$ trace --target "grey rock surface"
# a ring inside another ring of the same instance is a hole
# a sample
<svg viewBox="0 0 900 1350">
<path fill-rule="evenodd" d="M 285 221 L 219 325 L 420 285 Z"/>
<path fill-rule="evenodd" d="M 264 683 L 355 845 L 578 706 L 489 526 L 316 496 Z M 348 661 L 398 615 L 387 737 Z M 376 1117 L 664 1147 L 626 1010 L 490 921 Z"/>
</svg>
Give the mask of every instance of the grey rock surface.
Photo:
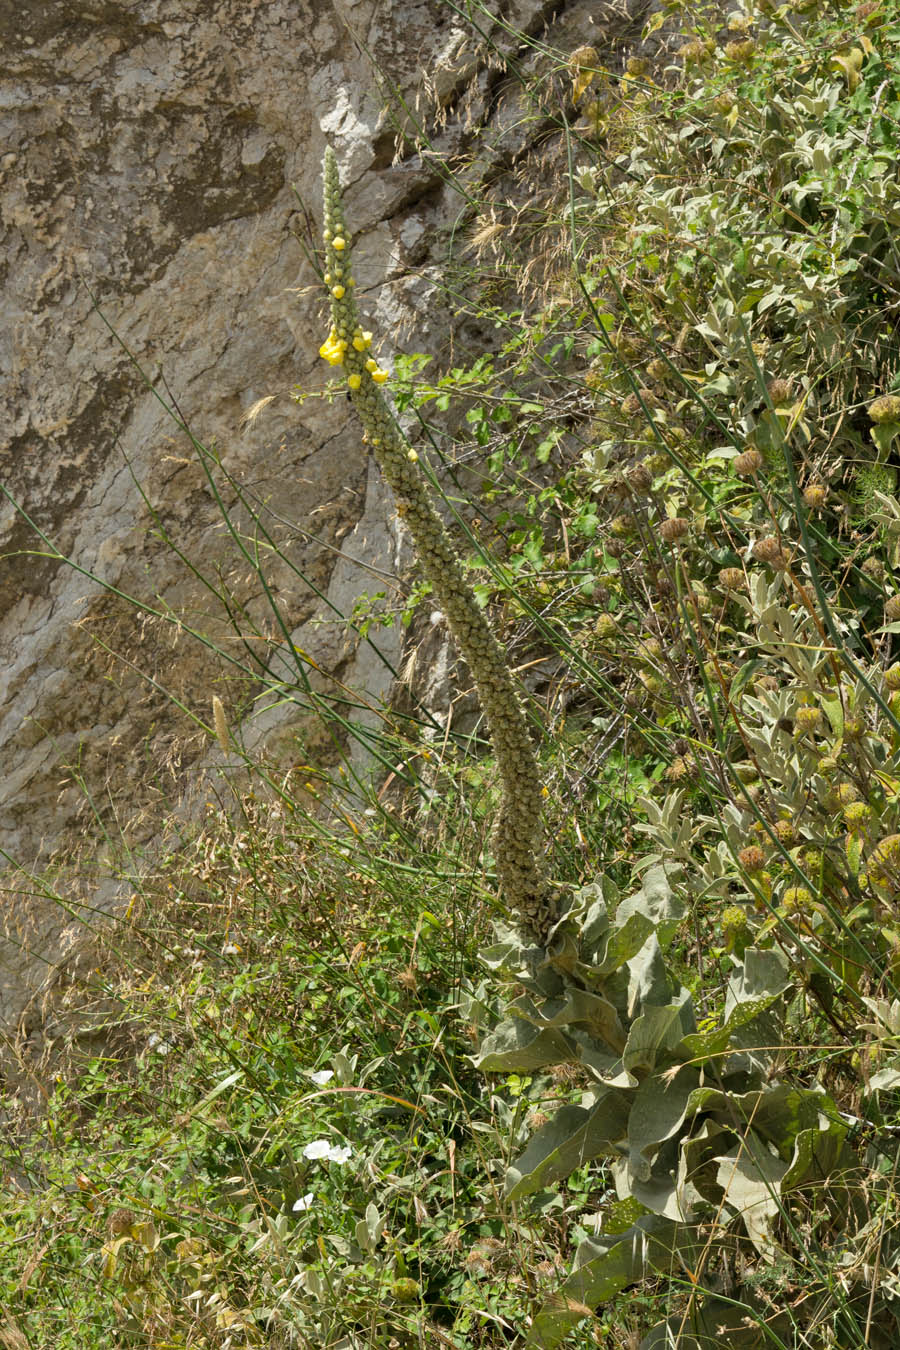
<svg viewBox="0 0 900 1350">
<path fill-rule="evenodd" d="M 229 534 L 200 457 L 165 405 L 222 461 L 215 475 L 236 525 L 254 535 L 253 512 L 283 552 L 267 566 L 269 585 L 295 643 L 374 701 L 386 696 L 401 654 L 391 633 L 382 659 L 336 618 L 360 591 L 381 589 L 354 559 L 395 577 L 401 562 L 401 542 L 389 497 L 373 475 L 344 401 L 292 403 L 291 388 L 320 389 L 328 376 L 316 354 L 326 328 L 316 276 L 298 240 L 317 244 L 321 157 L 327 140 L 339 151 L 356 238 L 356 266 L 363 306 L 385 338 L 384 353 L 411 329 L 418 349 L 436 345 L 441 327 L 428 288 L 435 239 L 459 212 L 459 199 L 427 155 L 398 150 L 395 108 L 435 116 L 441 149 L 461 150 L 489 123 L 506 136 L 507 157 L 528 144 L 517 100 L 497 96 L 496 78 L 443 0 L 134 0 L 91 0 L 14 6 L 0 0 L 5 45 L 0 60 L 0 486 L 0 839 L 8 862 L 0 923 L 0 1029 L 13 1025 L 83 930 L 82 918 L 116 903 L 112 893 L 81 895 L 74 920 L 34 880 L 52 859 L 64 869 L 85 842 L 95 861 L 106 831 L 151 847 L 161 812 L 186 799 L 219 760 L 206 730 L 214 691 L 235 717 L 254 703 L 253 680 L 193 639 L 201 631 L 226 652 L 277 676 L 285 642 L 257 580 Z M 554 26 L 550 37 L 564 47 L 591 38 L 597 5 L 502 0 L 496 41 L 509 42 L 506 26 Z M 292 732 L 288 709 L 246 720 L 242 734 L 249 749 L 269 751 Z M 214 590 L 229 591 L 250 644 L 242 644 Z M 491 160 L 487 149 L 466 157 L 474 179 Z M 249 424 L 244 415 L 273 393 L 278 396 Z"/>
</svg>

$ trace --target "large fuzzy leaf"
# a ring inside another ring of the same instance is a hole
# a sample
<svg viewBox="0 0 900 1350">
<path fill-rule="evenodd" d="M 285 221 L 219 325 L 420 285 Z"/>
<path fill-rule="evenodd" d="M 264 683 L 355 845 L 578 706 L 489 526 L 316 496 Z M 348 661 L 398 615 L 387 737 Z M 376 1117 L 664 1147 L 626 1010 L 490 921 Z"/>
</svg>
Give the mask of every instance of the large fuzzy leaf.
<svg viewBox="0 0 900 1350">
<path fill-rule="evenodd" d="M 817 1184 L 855 1166 L 858 1161 L 846 1142 L 848 1127 L 840 1121 L 821 1114 L 817 1127 L 800 1130 L 794 1141 L 793 1156 L 782 1180 L 782 1189 L 786 1191 L 811 1181 Z"/>
<path fill-rule="evenodd" d="M 726 994 L 725 1012 L 727 1021 L 737 1005 L 759 1004 L 752 1016 L 770 1006 L 776 997 L 786 991 L 791 982 L 790 971 L 786 958 L 777 950 L 749 947 L 745 950 L 742 967 L 730 978 Z"/>
<path fill-rule="evenodd" d="M 604 940 L 599 946 L 596 958 L 590 969 L 594 977 L 605 976 L 623 965 L 641 950 L 651 933 L 655 931 L 653 920 L 647 915 L 638 910 L 625 917 L 624 921 L 619 922 L 619 915 L 616 916 L 616 926 L 607 933 Z"/>
<path fill-rule="evenodd" d="M 892 1090 L 900 1086 L 900 1059 L 894 1059 L 870 1078 L 868 1085 L 868 1091 L 872 1093 L 883 1091 Z"/>
<path fill-rule="evenodd" d="M 735 1002 L 723 1026 L 704 1033 L 693 1033 L 686 1036 L 681 1047 L 684 1054 L 698 1060 L 721 1055 L 734 1041 L 736 1033 L 769 1010 L 781 996 L 781 990 L 776 993 L 756 998 L 748 998 L 741 1002 Z"/>
<path fill-rule="evenodd" d="M 659 863 L 648 868 L 643 878 L 640 890 L 622 900 L 616 910 L 615 925 L 622 929 L 633 914 L 642 914 L 650 921 L 662 948 L 667 947 L 675 935 L 685 912 L 684 902 L 673 892 L 670 878 L 672 870 Z"/>
<path fill-rule="evenodd" d="M 554 1350 L 571 1330 L 585 1315 L 653 1270 L 665 1275 L 696 1265 L 697 1239 L 692 1229 L 652 1214 L 639 1219 L 626 1232 L 584 1241 L 579 1247 L 575 1260 L 575 1268 L 560 1290 L 547 1301 L 533 1321 L 526 1343 L 544 1350 Z"/>
<path fill-rule="evenodd" d="M 617 1012 L 613 1005 L 600 995 L 575 987 L 569 987 L 563 999 L 545 1003 L 538 1018 L 532 1018 L 536 1025 L 559 1028 L 575 1027 L 596 1036 L 603 1044 L 621 1053 L 626 1046 L 626 1037 Z M 509 1011 L 516 1012 L 516 1004 L 512 1004 Z"/>
<path fill-rule="evenodd" d="M 616 1151 L 616 1142 L 622 1139 L 626 1130 L 630 1103 L 628 1095 L 620 1091 L 609 1091 L 604 1093 L 594 1105 L 588 1108 L 571 1105 L 562 1106 L 555 1116 L 535 1133 L 524 1152 L 507 1171 L 506 1192 L 509 1198 L 516 1199 L 535 1192 L 570 1174 L 580 1166 L 596 1157 Z"/>
<path fill-rule="evenodd" d="M 717 1167 L 715 1156 L 717 1152 L 724 1152 L 734 1138 L 733 1132 L 719 1122 L 705 1119 L 694 1133 L 681 1141 L 675 1182 L 676 1196 L 679 1214 L 687 1221 L 691 1221 L 698 1212 L 711 1206 L 718 1208 L 720 1194 L 716 1181 Z"/>
<path fill-rule="evenodd" d="M 648 1167 L 645 1160 L 638 1155 L 611 1160 L 610 1167 L 619 1197 L 636 1199 L 645 1210 L 672 1220 L 682 1221 L 685 1217 L 681 1207 L 677 1185 L 678 1140 L 671 1140 L 663 1144 L 652 1165 Z"/>
<path fill-rule="evenodd" d="M 632 1018 L 638 1015 L 645 1005 L 665 1005 L 672 1001 L 673 993 L 672 984 L 666 969 L 662 951 L 657 935 L 653 933 L 637 954 L 627 962 L 625 970 L 616 974 L 624 987 L 627 1015 Z M 614 984 L 607 982 L 607 996 L 613 997 Z M 685 1031 L 694 1029 L 686 1026 Z"/>
<path fill-rule="evenodd" d="M 633 1073 L 636 1069 L 654 1070 L 658 1064 L 670 1062 L 673 1053 L 681 1043 L 685 1034 L 693 1025 L 693 1013 L 688 1002 L 672 1002 L 662 1007 L 649 1005 L 632 1023 L 623 1055 L 624 1067 Z"/>
<path fill-rule="evenodd" d="M 751 1241 L 762 1255 L 771 1257 L 774 1253 L 773 1224 L 780 1211 L 781 1182 L 787 1169 L 785 1163 L 770 1151 L 761 1137 L 749 1129 L 738 1145 L 717 1159 L 719 1166 L 717 1181 L 722 1190 L 725 1205 L 741 1219 Z"/>
<path fill-rule="evenodd" d="M 764 1087 L 742 1093 L 729 1092 L 701 1086 L 691 1093 L 685 1114 L 689 1117 L 702 1112 L 710 1114 L 730 1128 L 740 1131 L 744 1126 L 751 1127 L 760 1135 L 774 1145 L 783 1161 L 789 1163 L 793 1154 L 795 1141 L 802 1130 L 819 1128 L 820 1117 L 836 1116 L 835 1106 L 826 1095 L 812 1090 L 799 1090 L 782 1083 L 773 1083 Z"/>
<path fill-rule="evenodd" d="M 506 1018 L 485 1038 L 478 1053 L 472 1058 L 477 1068 L 487 1071 L 510 1072 L 529 1072 L 555 1064 L 578 1061 L 580 1055 L 557 1028 L 538 1028 L 519 1017 Z"/>
<path fill-rule="evenodd" d="M 652 1164 L 662 1144 L 676 1134 L 683 1125 L 692 1091 L 699 1085 L 699 1072 L 692 1068 L 682 1068 L 674 1075 L 653 1075 L 642 1082 L 634 1095 L 628 1120 L 628 1161 L 632 1174 L 646 1180 L 650 1175 Z"/>
</svg>

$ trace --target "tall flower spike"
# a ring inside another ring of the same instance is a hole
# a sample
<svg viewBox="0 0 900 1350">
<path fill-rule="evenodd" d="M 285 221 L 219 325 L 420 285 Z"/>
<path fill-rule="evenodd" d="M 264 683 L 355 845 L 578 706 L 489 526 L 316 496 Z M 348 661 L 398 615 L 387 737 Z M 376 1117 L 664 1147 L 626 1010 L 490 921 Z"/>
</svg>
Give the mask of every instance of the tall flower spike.
<svg viewBox="0 0 900 1350">
<path fill-rule="evenodd" d="M 503 652 L 466 582 L 458 557 L 416 466 L 418 457 L 399 428 L 379 386 L 388 376 L 367 353 L 372 337 L 359 326 L 351 268 L 351 246 L 343 211 L 336 156 L 329 146 L 324 159 L 324 237 L 333 326 L 324 357 L 339 348 L 350 394 L 381 470 L 398 501 L 398 511 L 410 530 L 423 570 L 432 587 L 475 682 L 492 736 L 501 779 L 502 798 L 494 833 L 494 851 L 501 890 L 505 901 L 531 933 L 543 941 L 558 916 L 558 906 L 542 866 L 541 782 L 525 715 Z"/>
</svg>

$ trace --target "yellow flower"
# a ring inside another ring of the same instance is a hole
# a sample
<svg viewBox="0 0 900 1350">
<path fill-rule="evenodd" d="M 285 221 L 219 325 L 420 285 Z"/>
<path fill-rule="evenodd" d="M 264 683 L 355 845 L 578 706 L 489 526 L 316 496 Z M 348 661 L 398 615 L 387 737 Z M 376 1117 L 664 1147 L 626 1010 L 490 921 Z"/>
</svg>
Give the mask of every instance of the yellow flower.
<svg viewBox="0 0 900 1350">
<path fill-rule="evenodd" d="M 414 463 L 418 461 L 418 455 L 415 449 L 411 448 L 407 452 L 407 458 L 409 462 Z"/>
<path fill-rule="evenodd" d="M 389 372 L 381 369 L 377 369 L 371 373 L 373 381 L 380 384 L 388 380 L 389 376 Z"/>
<path fill-rule="evenodd" d="M 319 347 L 319 355 L 331 365 L 339 365 L 343 363 L 344 358 L 345 344 L 338 338 L 336 333 L 332 330 L 325 342 Z"/>
<path fill-rule="evenodd" d="M 341 299 L 345 294 L 345 289 L 343 285 L 338 284 L 332 288 L 332 294 L 335 299 Z"/>
<path fill-rule="evenodd" d="M 332 247 L 337 251 L 342 251 L 346 246 L 346 242 L 344 238 L 340 236 L 336 236 L 332 241 Z"/>
<path fill-rule="evenodd" d="M 353 339 L 353 346 L 358 352 L 362 352 L 366 350 L 370 347 L 373 335 L 371 332 L 366 332 L 358 330 Z"/>
<path fill-rule="evenodd" d="M 374 373 L 378 368 L 377 362 L 373 358 L 369 358 L 366 362 L 366 368 L 370 373 Z"/>
<path fill-rule="evenodd" d="M 361 383 L 361 376 L 355 373 L 348 376 L 348 385 L 351 390 L 359 390 Z"/>
</svg>

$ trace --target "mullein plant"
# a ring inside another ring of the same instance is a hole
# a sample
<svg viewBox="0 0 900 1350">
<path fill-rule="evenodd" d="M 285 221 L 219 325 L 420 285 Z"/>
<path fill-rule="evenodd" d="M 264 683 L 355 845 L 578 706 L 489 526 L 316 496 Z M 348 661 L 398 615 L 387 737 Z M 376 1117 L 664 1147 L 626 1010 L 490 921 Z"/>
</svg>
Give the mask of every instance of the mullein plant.
<svg viewBox="0 0 900 1350">
<path fill-rule="evenodd" d="M 459 558 L 432 501 L 417 462 L 419 456 L 401 431 L 381 388 L 389 377 L 371 354 L 372 334 L 360 326 L 354 294 L 350 239 L 344 216 L 336 156 L 329 146 L 324 159 L 324 238 L 326 258 L 325 282 L 329 291 L 333 327 L 319 353 L 330 365 L 343 367 L 350 396 L 364 427 L 364 437 L 396 498 L 398 514 L 409 528 L 422 567 L 475 682 L 492 737 L 503 790 L 492 843 L 502 897 L 525 931 L 542 942 L 558 918 L 558 901 L 542 866 L 542 785 L 524 711 L 503 652 L 465 580 Z"/>
<path fill-rule="evenodd" d="M 589 1309 L 645 1277 L 687 1271 L 694 1289 L 674 1328 L 678 1343 L 743 1345 L 747 1322 L 754 1334 L 770 1311 L 748 1284 L 734 1286 L 727 1301 L 699 1283 L 721 1240 L 731 1269 L 735 1241 L 764 1262 L 792 1248 L 796 1225 L 779 1221 L 807 1190 L 830 1205 L 834 1223 L 851 1191 L 845 1180 L 858 1165 L 845 1120 L 822 1088 L 796 1087 L 779 1073 L 784 1017 L 796 983 L 790 959 L 781 946 L 756 944 L 736 904 L 724 925 L 732 933 L 731 968 L 721 1014 L 698 1027 L 691 993 L 680 981 L 681 962 L 668 962 L 667 951 L 682 928 L 692 894 L 694 821 L 685 817 L 683 791 L 674 793 L 647 826 L 658 852 L 639 861 L 629 892 L 621 892 L 608 874 L 574 892 L 553 892 L 540 863 L 542 791 L 525 717 L 504 656 L 464 580 L 462 568 L 417 467 L 418 456 L 399 429 L 380 388 L 389 377 L 370 354 L 372 335 L 359 327 L 335 157 L 329 149 L 325 159 L 325 241 L 333 326 L 320 354 L 343 372 L 366 436 L 409 526 L 423 567 L 477 684 L 495 746 L 503 787 L 494 845 L 500 887 L 521 931 L 497 923 L 498 941 L 482 957 L 514 994 L 500 1013 L 475 994 L 467 1008 L 475 1021 L 490 1024 L 473 1062 L 485 1072 L 539 1074 L 559 1064 L 577 1065 L 589 1083 L 578 1104 L 566 1101 L 536 1129 L 522 1153 L 507 1167 L 505 1191 L 510 1203 L 547 1192 L 586 1164 L 602 1159 L 615 1186 L 599 1234 L 581 1240 L 566 1284 L 533 1315 L 525 1345 L 554 1350 Z M 723 826 L 728 835 L 711 854 L 702 894 L 731 881 L 727 861 L 742 845 L 747 816 L 736 806 Z M 871 868 L 879 884 L 900 852 L 900 834 L 885 837 Z M 783 551 L 775 539 L 758 541 L 755 560 L 783 573 Z M 785 708 L 759 704 L 766 725 L 753 750 L 761 757 Z M 831 1283 L 813 1297 L 813 1324 L 822 1323 L 834 1304 Z M 790 931 L 821 975 L 830 969 L 796 927 Z M 691 522 L 676 517 L 659 528 L 670 543 L 687 534 Z M 642 1345 L 674 1343 L 669 1319 L 653 1329 Z M 760 577 L 765 610 L 773 603 L 765 577 Z M 840 1186 L 825 1185 L 832 1171 L 841 1177 Z M 787 644 L 795 654 L 800 630 Z"/>
</svg>

